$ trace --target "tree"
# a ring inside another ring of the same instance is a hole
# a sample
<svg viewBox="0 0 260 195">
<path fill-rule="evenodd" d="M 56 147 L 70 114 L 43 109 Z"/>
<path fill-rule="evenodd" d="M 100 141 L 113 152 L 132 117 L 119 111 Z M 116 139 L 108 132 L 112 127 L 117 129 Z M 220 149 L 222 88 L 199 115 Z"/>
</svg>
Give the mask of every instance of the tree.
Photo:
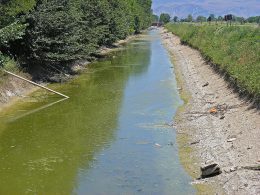
<svg viewBox="0 0 260 195">
<path fill-rule="evenodd" d="M 45 67 L 49 64 L 60 66 L 67 65 L 76 60 L 90 57 L 95 54 L 100 46 L 111 46 L 116 40 L 123 39 L 130 34 L 137 33 L 150 26 L 152 18 L 151 5 L 153 0 L 59 0 L 2 0 L 0 4 L 0 53 L 10 54 L 26 59 L 26 64 L 37 64 Z"/>
<path fill-rule="evenodd" d="M 198 22 L 202 22 L 200 23 L 205 22 L 207 21 L 207 18 L 203 16 L 198 16 L 196 20 Z"/>
<path fill-rule="evenodd" d="M 20 18 L 20 16 L 25 14 L 32 10 L 36 3 L 36 0 L 8 0 L 2 1 L 0 0 L 0 28 L 1 28 L 16 21 L 16 20 Z"/>
<path fill-rule="evenodd" d="M 209 23 L 210 24 L 211 24 L 212 18 L 210 15 L 207 19 L 207 20 Z"/>
<path fill-rule="evenodd" d="M 221 16 L 217 16 L 219 17 L 215 20 L 221 22 L 222 25 L 222 23 L 224 18 Z"/>
<path fill-rule="evenodd" d="M 159 16 L 155 15 L 152 15 L 152 22 L 155 23 L 159 21 Z"/>
<path fill-rule="evenodd" d="M 12 48 L 12 52 L 10 47 L 12 43 L 23 38 L 27 24 L 23 23 L 23 16 L 29 12 L 31 10 L 32 10 L 35 5 L 35 0 L 3 0 L 1 1 L 0 2 L 0 66 L 4 66 L 5 60 L 3 59 L 8 59 L 7 55 L 14 57 L 14 52 L 16 52 L 21 47 L 16 47 Z"/>
<path fill-rule="evenodd" d="M 178 22 L 178 17 L 176 16 L 174 16 L 173 20 L 174 22 Z"/>
<path fill-rule="evenodd" d="M 187 22 L 192 22 L 193 20 L 193 18 L 191 14 L 189 14 L 187 18 Z"/>
<path fill-rule="evenodd" d="M 171 18 L 169 14 L 165 13 L 162 13 L 160 16 L 160 22 L 165 23 L 163 24 L 169 23 Z"/>
<path fill-rule="evenodd" d="M 241 25 L 243 25 L 245 21 L 246 20 L 242 17 L 234 16 L 234 20 L 237 22 L 241 23 Z"/>
<path fill-rule="evenodd" d="M 254 17 L 249 17 L 246 21 L 250 23 L 260 23 L 260 16 L 252 16 Z"/>
<path fill-rule="evenodd" d="M 208 16 L 212 19 L 210 20 L 213 21 L 216 19 L 214 14 L 210 14 L 210 16 Z"/>
<path fill-rule="evenodd" d="M 134 29 L 136 34 L 139 33 L 140 33 L 140 28 L 141 30 L 140 24 L 140 20 L 138 16 L 135 16 L 134 21 Z"/>
<path fill-rule="evenodd" d="M 244 16 L 243 18 L 242 16 L 240 21 L 241 25 L 243 25 L 245 22 Z"/>
<path fill-rule="evenodd" d="M 223 21 L 223 17 L 221 16 L 219 16 L 217 20 L 219 21 Z"/>
</svg>

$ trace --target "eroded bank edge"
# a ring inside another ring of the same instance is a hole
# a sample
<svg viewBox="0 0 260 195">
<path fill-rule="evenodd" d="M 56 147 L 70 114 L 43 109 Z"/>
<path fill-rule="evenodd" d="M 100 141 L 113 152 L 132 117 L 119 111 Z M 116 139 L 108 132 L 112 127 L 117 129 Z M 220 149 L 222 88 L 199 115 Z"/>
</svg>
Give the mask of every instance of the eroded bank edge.
<svg viewBox="0 0 260 195">
<path fill-rule="evenodd" d="M 199 177 L 200 173 L 199 166 L 200 162 L 196 155 L 196 149 L 192 147 L 189 143 L 192 141 L 191 136 L 189 132 L 194 132 L 196 131 L 186 124 L 185 117 L 185 112 L 189 112 L 192 108 L 192 102 L 193 100 L 190 91 L 186 85 L 185 78 L 181 75 L 183 74 L 181 68 L 176 56 L 165 43 L 162 36 L 161 36 L 164 47 L 167 49 L 171 61 L 174 67 L 174 71 L 178 87 L 179 93 L 181 98 L 184 102 L 183 105 L 179 107 L 174 118 L 175 123 L 176 127 L 176 142 L 177 140 L 179 158 L 182 165 L 186 171 L 194 180 Z M 203 183 L 194 183 L 193 185 L 199 195 L 206 194 L 215 194 L 215 185 Z M 162 28 L 161 33 L 166 30 Z M 182 128 L 178 128 L 181 124 Z"/>
<path fill-rule="evenodd" d="M 12 105 L 28 96 L 29 96 L 34 92 L 38 90 L 38 87 L 32 85 L 11 76 L 7 75 L 6 75 L 3 83 L 0 83 L 0 112 L 6 109 Z M 115 46 L 111 48 L 105 47 L 101 47 L 98 52 L 101 58 L 102 57 L 106 57 L 112 53 L 117 51 L 123 48 L 123 46 L 136 39 L 143 35 L 143 34 L 148 31 L 142 31 L 142 33 L 141 34 L 133 35 L 128 36 L 127 38 L 123 40 L 119 40 L 113 44 Z M 91 62 L 86 62 L 82 63 L 81 61 L 78 63 L 73 64 L 73 68 L 75 69 L 76 73 L 76 74 L 69 78 L 72 79 L 76 77 L 76 76 L 81 74 L 83 70 L 87 68 L 87 65 Z M 16 73 L 26 78 L 30 80 L 32 80 L 31 79 L 30 75 L 21 71 Z M 49 84 L 50 83 L 40 83 L 45 86 Z"/>
</svg>

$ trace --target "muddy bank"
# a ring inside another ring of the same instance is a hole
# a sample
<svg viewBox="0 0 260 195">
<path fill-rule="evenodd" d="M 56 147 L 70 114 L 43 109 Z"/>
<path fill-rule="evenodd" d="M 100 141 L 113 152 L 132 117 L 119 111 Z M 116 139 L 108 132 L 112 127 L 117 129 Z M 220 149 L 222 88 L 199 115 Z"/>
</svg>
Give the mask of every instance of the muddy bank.
<svg viewBox="0 0 260 195">
<path fill-rule="evenodd" d="M 25 66 L 26 72 L 28 72 L 31 76 L 33 81 L 47 83 L 64 83 L 71 79 L 76 75 L 80 74 L 82 71 L 86 69 L 88 64 L 102 58 L 104 58 L 111 53 L 117 50 L 118 50 L 122 49 L 124 45 L 128 43 L 130 41 L 142 35 L 140 34 L 136 35 L 132 35 L 123 40 L 119 40 L 108 47 L 106 46 L 101 46 L 95 53 L 91 55 L 86 57 L 86 59 L 83 59 L 77 60 L 68 64 L 64 64 L 61 66 L 54 66 L 50 64 L 47 64 L 43 66 L 33 65 L 29 66 Z"/>
<path fill-rule="evenodd" d="M 0 89 L 0 111 L 5 107 L 6 107 L 12 103 L 12 102 L 17 100 L 17 99 L 26 97 L 30 93 L 35 90 L 36 90 L 36 87 L 28 83 L 14 77 L 6 75 L 5 75 L 1 78 Z M 31 79 L 30 75 L 24 73 L 20 73 L 20 75 L 28 79 Z"/>
<path fill-rule="evenodd" d="M 260 172 L 257 170 L 249 170 L 242 167 L 248 166 L 260 165 L 260 118 L 259 111 L 252 109 L 250 104 L 240 99 L 238 94 L 234 93 L 228 86 L 228 85 L 220 75 L 216 74 L 210 65 L 205 62 L 198 51 L 187 46 L 182 45 L 179 38 L 171 33 L 167 33 L 163 28 L 161 34 L 164 43 L 172 56 L 175 64 L 178 75 L 183 82 L 179 83 L 181 87 L 180 91 L 186 95 L 187 102 L 185 106 L 179 114 L 176 120 L 176 124 L 180 146 L 180 152 L 187 152 L 180 155 L 190 158 L 185 160 L 188 165 L 185 166 L 194 177 L 199 177 L 199 167 L 214 163 L 219 163 L 223 173 L 215 177 L 201 180 L 195 182 L 201 184 L 209 184 L 209 186 L 213 186 L 214 192 L 221 194 L 260 194 Z M 199 190 L 203 195 L 207 187 L 204 187 Z M 183 148 L 189 146 L 189 150 Z M 184 140 L 183 135 L 186 136 Z"/>
</svg>

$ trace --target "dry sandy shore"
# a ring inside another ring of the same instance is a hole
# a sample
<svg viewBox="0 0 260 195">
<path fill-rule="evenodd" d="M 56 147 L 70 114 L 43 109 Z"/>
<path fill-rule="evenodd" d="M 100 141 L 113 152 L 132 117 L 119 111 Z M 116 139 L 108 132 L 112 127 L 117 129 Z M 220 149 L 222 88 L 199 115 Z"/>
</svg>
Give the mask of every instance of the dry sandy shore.
<svg viewBox="0 0 260 195">
<path fill-rule="evenodd" d="M 161 36 L 164 44 L 174 59 L 175 68 L 181 72 L 182 88 L 190 94 L 189 101 L 182 112 L 178 115 L 179 119 L 176 124 L 178 134 L 188 134 L 191 139 L 192 155 L 194 155 L 198 162 L 192 167 L 199 169 L 199 166 L 215 163 L 219 164 L 223 173 L 218 176 L 198 181 L 199 182 L 214 184 L 215 193 L 220 194 L 234 194 L 238 195 L 260 194 L 260 170 L 249 170 L 242 168 L 245 166 L 260 165 L 260 113 L 255 109 L 251 109 L 249 104 L 238 98 L 238 95 L 228 88 L 228 85 L 221 76 L 216 73 L 203 59 L 198 51 L 186 46 L 182 45 L 179 38 L 163 29 L 161 29 Z M 212 112 L 218 111 L 214 114 L 209 114 L 210 109 Z"/>
</svg>

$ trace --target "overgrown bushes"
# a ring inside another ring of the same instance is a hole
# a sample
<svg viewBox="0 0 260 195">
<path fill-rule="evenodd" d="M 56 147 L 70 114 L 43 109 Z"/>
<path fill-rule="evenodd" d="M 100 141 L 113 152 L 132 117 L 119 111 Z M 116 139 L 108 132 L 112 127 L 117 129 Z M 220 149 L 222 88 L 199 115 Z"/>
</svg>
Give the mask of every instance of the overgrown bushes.
<svg viewBox="0 0 260 195">
<path fill-rule="evenodd" d="M 246 92 L 255 97 L 259 102 L 260 94 L 260 32 L 260 28 L 251 27 L 235 26 L 230 27 L 210 25 L 198 26 L 190 24 L 167 24 L 167 29 L 180 37 L 183 43 L 188 44 L 200 50 L 204 57 L 217 67 L 220 70 L 226 73 L 233 84 L 237 86 L 241 93 Z"/>
<path fill-rule="evenodd" d="M 50 65 L 62 66 L 80 59 L 85 59 L 95 53 L 100 46 L 109 46 L 118 39 L 122 39 L 133 33 L 138 33 L 150 25 L 151 17 L 151 0 L 57 0 L 5 0 L 0 5 L 0 59 L 4 59 L 3 55 L 18 59 L 24 63 L 31 65 L 40 65 L 44 67 Z"/>
</svg>

